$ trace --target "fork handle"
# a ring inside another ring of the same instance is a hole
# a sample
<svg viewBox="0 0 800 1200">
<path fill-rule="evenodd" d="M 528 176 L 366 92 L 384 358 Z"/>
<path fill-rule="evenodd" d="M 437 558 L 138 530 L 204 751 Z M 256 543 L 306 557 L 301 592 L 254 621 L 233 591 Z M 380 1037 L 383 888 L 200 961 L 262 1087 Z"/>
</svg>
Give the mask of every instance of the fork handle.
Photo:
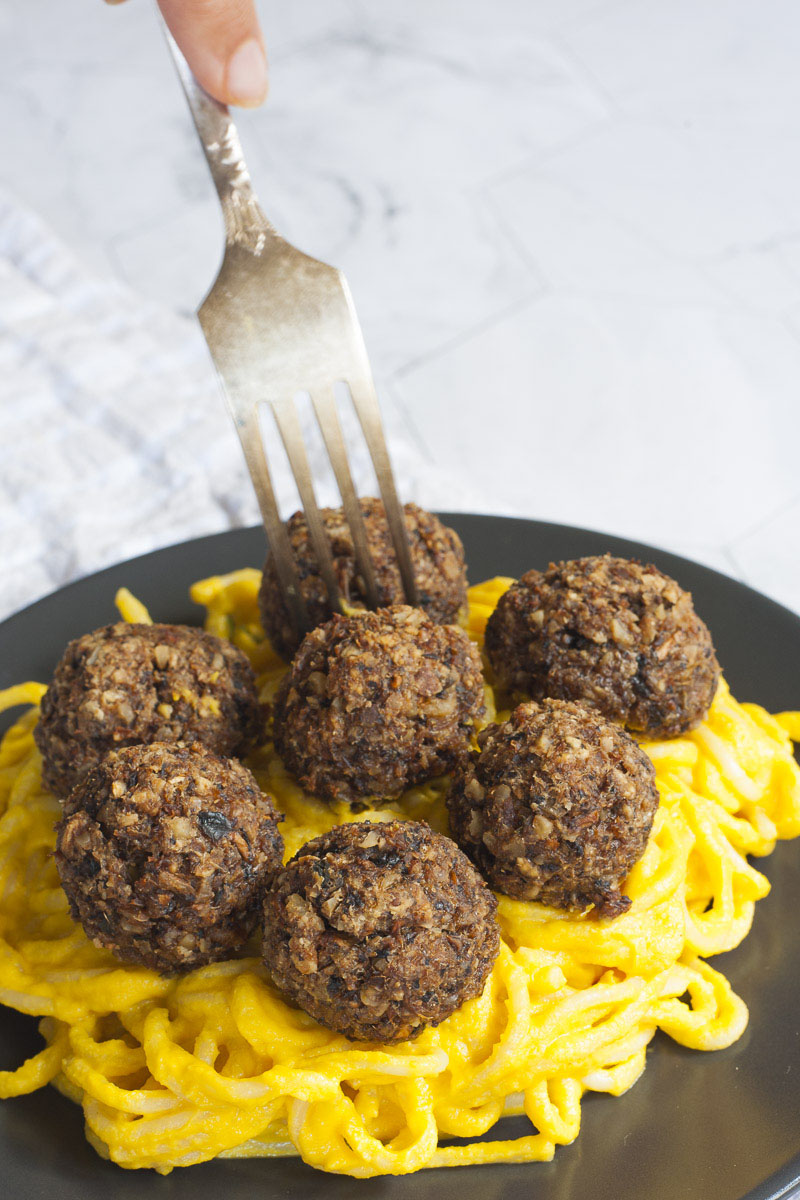
<svg viewBox="0 0 800 1200">
<path fill-rule="evenodd" d="M 222 209 L 227 244 L 239 246 L 261 256 L 269 242 L 283 242 L 260 208 L 246 165 L 239 137 L 227 106 L 212 98 L 197 82 L 170 32 L 162 20 L 163 30 L 177 70 Z"/>
</svg>

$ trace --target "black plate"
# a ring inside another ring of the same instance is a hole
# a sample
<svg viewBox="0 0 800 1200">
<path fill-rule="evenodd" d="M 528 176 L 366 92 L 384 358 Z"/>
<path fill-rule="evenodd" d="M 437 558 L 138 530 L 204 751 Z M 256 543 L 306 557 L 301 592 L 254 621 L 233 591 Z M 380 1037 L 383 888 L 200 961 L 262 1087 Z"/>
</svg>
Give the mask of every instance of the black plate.
<svg viewBox="0 0 800 1200">
<path fill-rule="evenodd" d="M 21 1199 L 58 1196 L 60 1200 L 127 1200 L 134 1197 L 244 1200 L 253 1197 L 346 1200 L 355 1193 L 367 1200 L 490 1200 L 494 1198 L 552 1200 L 772 1200 L 792 1194 L 800 1179 L 800 887 L 800 852 L 789 842 L 760 864 L 774 883 L 771 895 L 758 904 L 753 932 L 740 949 L 716 960 L 751 1010 L 751 1025 L 735 1047 L 711 1054 L 685 1050 L 658 1034 L 643 1078 L 621 1099 L 589 1094 L 584 1101 L 582 1133 L 572 1146 L 559 1148 L 551 1164 L 502 1165 L 422 1172 L 413 1177 L 360 1182 L 316 1172 L 294 1159 L 216 1162 L 180 1170 L 163 1179 L 152 1172 L 126 1172 L 98 1158 L 83 1139 L 81 1111 L 49 1088 L 28 1097 L 0 1102 L 0 1162 L 5 1182 L 1 1193 Z M 552 560 L 608 551 L 653 561 L 694 593 L 697 609 L 710 626 L 728 681 L 737 697 L 757 701 L 774 711 L 800 706 L 800 619 L 765 597 L 711 570 L 654 549 L 593 532 L 535 522 L 478 516 L 446 515 L 464 539 L 472 581 L 498 574 L 516 575 Z M 156 620 L 196 623 L 201 613 L 187 598 L 188 583 L 200 577 L 262 562 L 265 544 L 261 530 L 245 530 L 200 539 L 133 560 L 65 588 L 0 625 L 0 688 L 27 679 L 47 680 L 68 639 L 115 619 L 113 597 L 117 586 L 127 586 L 148 605 Z M 0 1069 L 13 1066 L 39 1045 L 33 1021 L 3 1009 L 0 1013 Z M 524 1122 L 507 1122 L 503 1136 L 523 1131 Z"/>
</svg>

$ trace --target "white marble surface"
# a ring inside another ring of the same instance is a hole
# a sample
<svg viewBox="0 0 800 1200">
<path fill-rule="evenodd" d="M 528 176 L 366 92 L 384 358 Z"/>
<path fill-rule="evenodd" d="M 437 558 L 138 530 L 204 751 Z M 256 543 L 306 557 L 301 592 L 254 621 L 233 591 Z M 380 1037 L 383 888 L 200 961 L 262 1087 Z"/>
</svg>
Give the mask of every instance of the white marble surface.
<svg viewBox="0 0 800 1200">
<path fill-rule="evenodd" d="M 426 504 L 516 513 L 595 527 L 661 545 L 734 574 L 800 611 L 800 477 L 796 465 L 800 410 L 800 7 L 788 0 L 474 0 L 285 0 L 261 5 L 271 60 L 272 94 L 265 108 L 238 121 L 263 207 L 300 247 L 344 268 L 357 300 L 405 489 Z M 0 612 L 6 612 L 77 574 L 179 538 L 253 519 L 253 501 L 190 314 L 216 270 L 220 246 L 219 216 L 175 79 L 147 0 L 107 10 L 98 0 L 4 0 L 0 5 L 0 93 L 4 122 L 0 217 L 0 553 L 5 557 Z"/>
</svg>

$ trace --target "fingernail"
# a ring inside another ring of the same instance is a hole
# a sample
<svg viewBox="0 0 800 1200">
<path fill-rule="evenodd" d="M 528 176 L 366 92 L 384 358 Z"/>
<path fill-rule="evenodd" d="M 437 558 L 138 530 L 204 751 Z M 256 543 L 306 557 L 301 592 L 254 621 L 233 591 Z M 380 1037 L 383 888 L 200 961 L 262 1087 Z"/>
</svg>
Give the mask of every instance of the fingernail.
<svg viewBox="0 0 800 1200">
<path fill-rule="evenodd" d="M 266 58 L 263 48 L 254 37 L 242 43 L 228 61 L 227 72 L 227 90 L 231 103 L 247 107 L 259 105 L 266 97 L 268 83 Z"/>
</svg>

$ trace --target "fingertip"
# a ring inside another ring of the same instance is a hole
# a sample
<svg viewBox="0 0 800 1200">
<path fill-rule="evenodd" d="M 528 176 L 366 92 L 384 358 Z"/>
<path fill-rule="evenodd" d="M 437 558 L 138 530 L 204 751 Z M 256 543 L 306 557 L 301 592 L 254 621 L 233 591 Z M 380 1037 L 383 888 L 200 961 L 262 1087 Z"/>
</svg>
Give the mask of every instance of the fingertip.
<svg viewBox="0 0 800 1200">
<path fill-rule="evenodd" d="M 225 74 L 225 86 L 227 103 L 243 107 L 257 108 L 266 98 L 268 90 L 268 80 L 266 56 L 261 42 L 256 37 L 250 37 L 241 43 L 229 58 Z"/>
</svg>

